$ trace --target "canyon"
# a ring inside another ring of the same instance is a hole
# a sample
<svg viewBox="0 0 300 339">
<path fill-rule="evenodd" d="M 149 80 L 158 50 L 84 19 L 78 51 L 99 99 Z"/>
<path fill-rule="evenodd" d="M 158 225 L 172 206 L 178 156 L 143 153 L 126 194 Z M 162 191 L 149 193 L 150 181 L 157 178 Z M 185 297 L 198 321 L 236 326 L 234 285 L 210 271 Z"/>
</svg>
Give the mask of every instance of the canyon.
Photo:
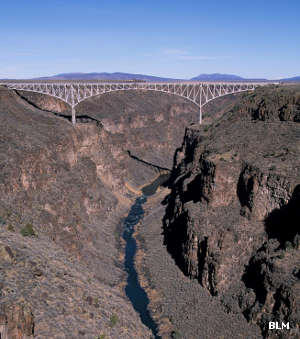
<svg viewBox="0 0 300 339">
<path fill-rule="evenodd" d="M 158 335 L 163 338 L 277 338 L 297 338 L 299 334 L 299 271 L 299 210 L 300 92 L 297 86 L 273 86 L 248 93 L 219 98 L 206 106 L 204 124 L 197 125 L 198 108 L 182 98 L 161 93 L 143 92 L 116 92 L 86 100 L 77 106 L 78 122 L 75 128 L 71 125 L 69 108 L 57 99 L 34 93 L 13 91 L 0 87 L 0 167 L 0 227 L 0 292 L 0 334 L 16 338 L 150 338 L 154 335 L 143 323 L 125 294 L 126 274 L 124 267 L 125 242 L 122 237 L 124 220 L 137 197 L 142 196 L 142 189 L 162 175 L 170 174 L 170 180 L 144 204 L 145 216 L 139 222 L 134 235 L 138 245 L 135 265 L 141 285 L 147 292 L 150 302 L 149 310 L 158 327 Z M 292 327 L 288 334 L 268 331 L 266 325 L 268 321 L 289 321 Z"/>
</svg>

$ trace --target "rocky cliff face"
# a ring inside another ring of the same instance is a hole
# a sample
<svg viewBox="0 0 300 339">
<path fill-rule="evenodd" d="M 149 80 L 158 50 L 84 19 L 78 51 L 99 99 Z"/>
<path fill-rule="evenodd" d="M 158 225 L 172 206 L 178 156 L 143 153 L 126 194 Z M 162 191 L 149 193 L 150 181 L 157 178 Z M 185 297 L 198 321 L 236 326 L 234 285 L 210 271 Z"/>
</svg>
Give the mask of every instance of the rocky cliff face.
<svg viewBox="0 0 300 339">
<path fill-rule="evenodd" d="M 244 98 L 240 105 L 207 128 L 190 127 L 186 131 L 183 144 L 176 154 L 172 175 L 172 191 L 168 198 L 168 204 L 164 221 L 165 242 L 169 251 L 185 274 L 196 279 L 214 295 L 222 299 L 228 310 L 238 313 L 242 312 L 249 321 L 259 323 L 264 336 L 274 338 L 279 335 L 291 338 L 299 336 L 300 287 L 299 272 L 299 212 L 300 164 L 299 160 L 300 140 L 300 127 L 298 123 L 299 90 L 284 88 L 258 89 Z M 268 321 L 290 322 L 291 330 L 285 334 L 268 331 Z"/>
</svg>

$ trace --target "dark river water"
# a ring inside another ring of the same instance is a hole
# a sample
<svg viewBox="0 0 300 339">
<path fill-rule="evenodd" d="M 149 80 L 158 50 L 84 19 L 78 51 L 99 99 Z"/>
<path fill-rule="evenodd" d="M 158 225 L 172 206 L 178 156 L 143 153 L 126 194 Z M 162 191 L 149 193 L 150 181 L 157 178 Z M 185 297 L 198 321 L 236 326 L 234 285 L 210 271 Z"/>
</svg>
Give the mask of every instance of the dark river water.
<svg viewBox="0 0 300 339">
<path fill-rule="evenodd" d="M 158 334 L 158 330 L 157 325 L 153 319 L 148 309 L 149 299 L 145 291 L 141 286 L 138 280 L 138 276 L 134 265 L 137 246 L 134 237 L 133 239 L 134 227 L 143 218 L 144 214 L 143 204 L 147 201 L 147 197 L 155 193 L 158 187 L 168 179 L 169 175 L 162 175 L 152 183 L 143 189 L 143 196 L 137 198 L 135 202 L 132 206 L 127 217 L 124 219 L 124 228 L 123 237 L 126 242 L 125 257 L 125 263 L 124 261 L 125 268 L 128 274 L 127 283 L 125 290 L 127 296 L 130 300 L 134 308 L 139 315 L 141 320 L 152 332 L 156 339 L 162 338 Z"/>
</svg>

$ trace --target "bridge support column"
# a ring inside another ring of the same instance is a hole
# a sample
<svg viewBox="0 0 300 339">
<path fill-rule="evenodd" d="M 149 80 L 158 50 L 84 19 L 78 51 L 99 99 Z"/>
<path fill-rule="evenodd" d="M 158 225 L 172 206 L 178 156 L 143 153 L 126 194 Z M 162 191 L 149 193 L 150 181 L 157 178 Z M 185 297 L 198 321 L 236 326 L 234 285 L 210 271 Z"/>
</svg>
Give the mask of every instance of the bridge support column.
<svg viewBox="0 0 300 339">
<path fill-rule="evenodd" d="M 199 123 L 202 124 L 202 106 L 200 106 L 199 113 Z"/>
<path fill-rule="evenodd" d="M 72 124 L 75 125 L 76 124 L 76 120 L 75 107 L 72 107 Z"/>
</svg>

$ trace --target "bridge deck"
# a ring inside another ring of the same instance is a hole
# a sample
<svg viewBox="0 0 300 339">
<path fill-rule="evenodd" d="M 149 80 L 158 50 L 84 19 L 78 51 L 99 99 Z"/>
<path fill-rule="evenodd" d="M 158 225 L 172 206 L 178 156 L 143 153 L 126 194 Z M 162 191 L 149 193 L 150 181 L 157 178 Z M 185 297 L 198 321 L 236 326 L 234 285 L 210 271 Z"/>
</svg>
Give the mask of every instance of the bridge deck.
<svg viewBox="0 0 300 339">
<path fill-rule="evenodd" d="M 183 97 L 197 105 L 199 108 L 199 123 L 202 124 L 202 107 L 210 101 L 222 96 L 246 91 L 253 90 L 257 87 L 273 84 L 278 84 L 278 82 L 223 82 L 176 81 L 168 82 L 148 82 L 133 80 L 123 81 L 119 81 L 69 80 L 5 80 L 0 82 L 0 85 L 4 85 L 11 89 L 23 91 L 29 91 L 49 95 L 57 98 L 67 103 L 72 109 L 72 121 L 75 125 L 76 119 L 75 106 L 88 98 L 113 91 L 136 90 L 147 90 L 163 92 Z"/>
</svg>

